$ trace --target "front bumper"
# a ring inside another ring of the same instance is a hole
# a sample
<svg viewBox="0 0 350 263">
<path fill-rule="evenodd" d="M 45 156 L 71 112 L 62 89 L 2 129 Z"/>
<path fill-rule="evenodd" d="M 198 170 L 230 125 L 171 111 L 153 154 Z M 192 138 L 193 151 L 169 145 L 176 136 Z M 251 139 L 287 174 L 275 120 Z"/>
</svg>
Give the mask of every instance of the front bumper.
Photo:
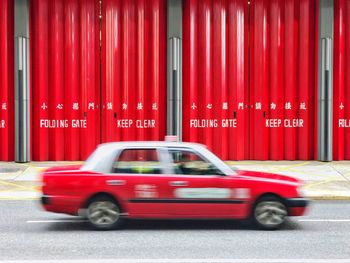
<svg viewBox="0 0 350 263">
<path fill-rule="evenodd" d="M 288 198 L 290 199 L 286 199 L 286 203 L 287 207 L 304 207 L 308 206 L 308 205 L 310 201 L 308 199 L 304 198 Z"/>
<path fill-rule="evenodd" d="M 290 199 L 286 199 L 286 204 L 288 208 L 288 215 L 291 216 L 300 216 L 304 215 L 306 211 L 306 207 L 308 206 L 310 202 L 308 199 L 304 198 L 288 198 Z"/>
</svg>

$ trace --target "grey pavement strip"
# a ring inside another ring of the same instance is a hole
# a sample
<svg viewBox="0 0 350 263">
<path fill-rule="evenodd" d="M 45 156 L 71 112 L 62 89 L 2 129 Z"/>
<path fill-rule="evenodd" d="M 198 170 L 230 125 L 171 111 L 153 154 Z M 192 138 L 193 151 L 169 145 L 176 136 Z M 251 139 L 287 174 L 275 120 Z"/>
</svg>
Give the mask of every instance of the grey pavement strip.
<svg viewBox="0 0 350 263">
<path fill-rule="evenodd" d="M 7 263 L 44 263 L 42 262 L 53 263 L 61 262 L 68 263 L 122 263 L 182 263 L 350 263 L 350 259 L 131 259 L 120 258 L 116 259 L 91 259 L 69 260 L 40 260 L 4 261 L 0 262 Z"/>
<path fill-rule="evenodd" d="M 80 223 L 89 221 L 87 220 L 81 220 L 77 219 L 79 220 L 30 220 L 25 222 L 28 223 L 68 223 L 66 222 L 71 223 Z"/>
<path fill-rule="evenodd" d="M 35 223 L 75 223 L 79 223 L 86 222 L 89 220 L 82 219 L 78 219 L 74 220 L 70 219 L 66 220 L 65 219 L 62 219 L 58 220 L 29 220 L 25 222 L 30 224 Z M 350 223 L 350 219 L 299 219 L 296 221 L 303 222 L 335 222 L 333 223 L 343 222 Z"/>
<path fill-rule="evenodd" d="M 0 167 L 0 173 L 15 173 L 19 171 L 20 169 L 21 168 L 6 167 Z"/>
<path fill-rule="evenodd" d="M 349 222 L 350 224 L 350 219 L 301 219 L 297 221 L 301 222 Z"/>
</svg>

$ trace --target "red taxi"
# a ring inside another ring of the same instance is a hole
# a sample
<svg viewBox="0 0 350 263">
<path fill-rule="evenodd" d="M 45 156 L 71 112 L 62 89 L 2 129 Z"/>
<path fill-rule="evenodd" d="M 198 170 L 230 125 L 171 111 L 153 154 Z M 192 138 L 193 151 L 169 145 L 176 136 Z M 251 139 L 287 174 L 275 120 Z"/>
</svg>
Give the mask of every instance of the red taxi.
<svg viewBox="0 0 350 263">
<path fill-rule="evenodd" d="M 202 145 L 193 143 L 171 142 L 120 142 L 101 144 L 82 166 L 70 166 L 49 168 L 42 173 L 43 182 L 41 203 L 47 211 L 86 216 L 90 225 L 97 229 L 111 229 L 119 227 L 125 218 L 190 219 L 202 218 L 213 219 L 251 219 L 260 229 L 277 229 L 284 223 L 287 216 L 302 216 L 308 203 L 301 193 L 300 188 L 303 184 L 299 180 L 285 176 L 267 173 L 237 170 L 232 169 Z"/>
</svg>

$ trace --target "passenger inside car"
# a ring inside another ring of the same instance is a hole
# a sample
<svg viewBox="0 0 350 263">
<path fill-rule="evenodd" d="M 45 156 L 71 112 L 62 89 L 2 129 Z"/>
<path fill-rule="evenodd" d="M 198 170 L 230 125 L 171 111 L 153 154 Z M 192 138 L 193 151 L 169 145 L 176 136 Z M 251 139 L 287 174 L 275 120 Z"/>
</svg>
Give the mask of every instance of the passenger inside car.
<svg viewBox="0 0 350 263">
<path fill-rule="evenodd" d="M 124 174 L 161 174 L 161 166 L 157 156 L 157 153 L 155 149 L 127 149 L 123 150 L 117 159 L 114 163 L 113 168 L 113 173 Z"/>
<path fill-rule="evenodd" d="M 174 169 L 176 174 L 192 175 L 210 175 L 219 174 L 216 168 L 210 166 L 212 165 L 200 156 L 195 153 L 190 151 L 180 150 L 170 150 L 171 153 L 173 158 L 174 165 Z"/>
</svg>

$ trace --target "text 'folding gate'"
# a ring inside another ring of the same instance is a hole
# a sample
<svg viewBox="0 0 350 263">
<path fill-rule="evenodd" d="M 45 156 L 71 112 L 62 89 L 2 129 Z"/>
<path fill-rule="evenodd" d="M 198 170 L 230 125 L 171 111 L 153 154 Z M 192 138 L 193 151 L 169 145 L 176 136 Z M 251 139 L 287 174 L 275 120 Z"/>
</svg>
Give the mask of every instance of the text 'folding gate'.
<svg viewBox="0 0 350 263">
<path fill-rule="evenodd" d="M 54 0 L 32 0 L 31 5 L 31 69 L 32 109 L 32 160 L 76 160 L 85 159 L 100 141 L 100 66 L 99 43 L 99 2 L 94 0 Z"/>
<path fill-rule="evenodd" d="M 0 67 L 0 161 L 12 161 L 14 158 L 14 74 L 13 76 L 14 68 L 14 15 L 14 2 L 10 0 L 0 1 L 0 56 L 1 60 Z"/>
<path fill-rule="evenodd" d="M 241 0 L 227 0 L 223 1 L 207 0 L 203 1 L 187 0 L 183 2 L 183 84 L 184 92 L 183 114 L 184 140 L 202 142 L 224 159 L 290 159 L 314 159 L 316 151 L 316 107 L 317 67 L 317 45 L 316 18 L 317 1 L 307 0 L 252 0 L 249 6 L 250 12 L 248 21 L 248 2 Z M 249 60 L 248 57 L 248 42 L 249 40 Z M 248 41 L 248 26 L 250 27 Z"/>
<path fill-rule="evenodd" d="M 249 113 L 248 106 L 249 102 L 248 83 L 248 2 L 243 0 L 220 1 L 208 0 L 201 1 L 193 0 L 185 0 L 183 4 L 183 140 L 188 141 L 194 141 L 203 143 L 224 159 L 248 159 Z"/>
</svg>

